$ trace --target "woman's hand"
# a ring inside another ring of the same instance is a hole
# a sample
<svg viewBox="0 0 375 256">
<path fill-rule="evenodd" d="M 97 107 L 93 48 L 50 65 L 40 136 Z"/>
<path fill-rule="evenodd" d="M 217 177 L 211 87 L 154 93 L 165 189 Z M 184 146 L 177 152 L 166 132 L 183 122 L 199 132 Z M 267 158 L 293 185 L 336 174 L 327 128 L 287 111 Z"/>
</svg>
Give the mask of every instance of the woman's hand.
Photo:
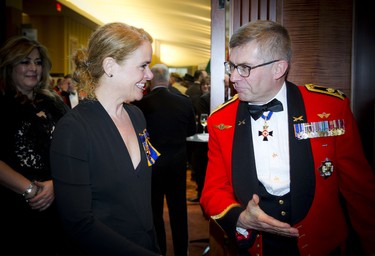
<svg viewBox="0 0 375 256">
<path fill-rule="evenodd" d="M 42 182 L 36 181 L 34 183 L 38 188 L 39 189 L 37 194 L 32 198 L 27 200 L 28 203 L 33 210 L 37 210 L 42 211 L 46 210 L 52 203 L 54 200 L 54 196 L 53 181 L 51 180 L 50 180 Z"/>
</svg>

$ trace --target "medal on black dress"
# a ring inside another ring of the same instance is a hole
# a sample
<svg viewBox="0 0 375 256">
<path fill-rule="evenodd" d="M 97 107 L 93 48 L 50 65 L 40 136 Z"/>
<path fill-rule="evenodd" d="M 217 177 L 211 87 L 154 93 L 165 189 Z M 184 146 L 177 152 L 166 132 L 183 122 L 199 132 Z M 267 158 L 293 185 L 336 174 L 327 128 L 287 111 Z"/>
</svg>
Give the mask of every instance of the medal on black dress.
<svg viewBox="0 0 375 256">
<path fill-rule="evenodd" d="M 143 148 L 145 152 L 148 164 L 148 166 L 152 166 L 160 155 L 160 154 L 151 144 L 149 139 L 149 135 L 146 129 L 144 129 L 142 133 L 139 133 L 139 136 L 142 142 Z"/>
<path fill-rule="evenodd" d="M 265 120 L 264 121 L 263 130 L 262 131 L 258 131 L 258 135 L 261 136 L 263 136 L 263 141 L 268 141 L 268 136 L 273 136 L 273 131 L 268 131 L 269 126 L 267 125 L 267 121 L 270 120 L 271 117 L 273 113 L 272 111 L 269 111 L 268 115 L 266 116 L 265 117 L 264 112 L 261 117 Z"/>
</svg>

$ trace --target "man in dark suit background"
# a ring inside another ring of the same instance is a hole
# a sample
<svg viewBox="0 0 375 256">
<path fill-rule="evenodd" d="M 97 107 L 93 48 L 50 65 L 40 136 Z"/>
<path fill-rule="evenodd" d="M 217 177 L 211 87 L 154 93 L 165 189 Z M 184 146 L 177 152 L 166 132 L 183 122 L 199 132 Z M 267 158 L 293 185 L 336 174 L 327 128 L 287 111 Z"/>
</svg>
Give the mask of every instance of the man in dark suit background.
<svg viewBox="0 0 375 256">
<path fill-rule="evenodd" d="M 187 151 L 186 137 L 196 134 L 195 112 L 191 101 L 188 97 L 181 94 L 173 93 L 169 91 L 169 74 L 168 67 L 163 64 L 155 64 L 151 70 L 155 76 L 151 81 L 150 92 L 144 96 L 142 100 L 134 103 L 143 111 L 147 122 L 147 129 L 149 133 L 151 142 L 161 155 L 153 166 L 152 181 L 152 202 L 155 226 L 162 254 L 166 256 L 166 236 L 163 217 L 164 195 L 167 202 L 173 242 L 174 255 L 188 255 L 188 227 L 187 214 L 186 191 L 186 173 Z"/>
</svg>

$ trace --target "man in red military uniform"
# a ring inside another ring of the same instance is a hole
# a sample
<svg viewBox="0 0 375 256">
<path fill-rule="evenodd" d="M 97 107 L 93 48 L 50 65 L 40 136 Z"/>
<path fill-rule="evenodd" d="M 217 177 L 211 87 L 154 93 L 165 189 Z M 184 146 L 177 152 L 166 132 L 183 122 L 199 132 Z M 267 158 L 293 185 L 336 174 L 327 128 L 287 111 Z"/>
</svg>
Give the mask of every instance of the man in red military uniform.
<svg viewBox="0 0 375 256">
<path fill-rule="evenodd" d="M 351 226 L 358 236 L 362 246 L 357 252 L 375 256 L 375 175 L 365 158 L 356 124 L 347 98 L 338 90 L 310 84 L 303 86 L 297 86 L 286 80 L 291 56 L 291 43 L 287 30 L 279 24 L 271 21 L 255 21 L 246 24 L 233 34 L 229 44 L 230 52 L 229 61 L 224 64 L 238 94 L 231 100 L 221 106 L 211 114 L 208 120 L 209 140 L 208 164 L 205 183 L 200 202 L 206 214 L 212 217 L 231 239 L 237 242 L 239 255 L 344 255 L 347 237 Z"/>
</svg>

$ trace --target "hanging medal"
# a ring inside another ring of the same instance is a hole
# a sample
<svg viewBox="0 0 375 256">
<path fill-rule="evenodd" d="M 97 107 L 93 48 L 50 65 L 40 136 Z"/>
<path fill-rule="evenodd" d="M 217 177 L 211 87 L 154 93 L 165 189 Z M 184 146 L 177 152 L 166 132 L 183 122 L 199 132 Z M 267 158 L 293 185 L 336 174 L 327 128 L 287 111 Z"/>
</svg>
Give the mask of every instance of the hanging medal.
<svg viewBox="0 0 375 256">
<path fill-rule="evenodd" d="M 142 133 L 139 133 L 139 136 L 142 142 L 143 148 L 146 154 L 147 161 L 149 166 L 153 165 L 158 157 L 160 156 L 160 154 L 151 144 L 149 139 L 149 135 L 146 129 L 144 129 Z"/>
<path fill-rule="evenodd" d="M 320 175 L 325 179 L 326 179 L 332 175 L 334 168 L 332 161 L 330 159 L 326 158 L 322 163 L 320 167 L 319 168 Z"/>
<path fill-rule="evenodd" d="M 265 120 L 264 121 L 263 130 L 262 131 L 258 131 L 258 135 L 261 136 L 263 136 L 263 141 L 268 141 L 268 136 L 273 136 L 273 131 L 268 131 L 269 125 L 268 127 L 267 121 L 270 120 L 271 117 L 273 113 L 272 111 L 269 111 L 268 115 L 266 117 L 263 112 L 261 118 Z"/>
</svg>

